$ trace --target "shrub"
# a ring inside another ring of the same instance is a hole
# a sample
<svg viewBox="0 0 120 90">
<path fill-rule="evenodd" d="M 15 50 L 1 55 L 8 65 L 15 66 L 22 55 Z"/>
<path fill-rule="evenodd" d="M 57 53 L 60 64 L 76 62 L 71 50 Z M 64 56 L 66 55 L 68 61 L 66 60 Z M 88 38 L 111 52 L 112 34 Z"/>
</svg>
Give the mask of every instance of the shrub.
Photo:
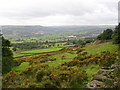
<svg viewBox="0 0 120 90">
<path fill-rule="evenodd" d="M 6 74 L 3 78 L 3 82 L 2 80 L 3 86 L 5 89 L 6 85 L 10 85 L 12 88 L 11 84 L 12 86 L 14 84 L 16 79 L 18 76 L 15 71 L 10 71 L 10 72 Z"/>
<path fill-rule="evenodd" d="M 46 80 L 40 83 L 43 85 L 43 88 L 57 88 L 57 87 L 52 81 L 48 79 L 49 80 Z"/>
<path fill-rule="evenodd" d="M 39 70 L 36 74 L 36 80 L 39 82 L 41 82 L 44 75 L 45 75 L 45 71 L 42 69 L 43 70 Z"/>
<path fill-rule="evenodd" d="M 86 72 L 83 71 L 76 67 L 61 66 L 57 69 L 57 71 L 51 73 L 50 78 L 52 81 L 56 83 L 56 86 L 57 84 L 59 88 L 64 88 L 62 87 L 67 88 L 71 87 L 71 86 L 76 84 L 82 82 L 87 79 L 87 77 Z"/>
<path fill-rule="evenodd" d="M 117 54 L 116 52 L 111 52 L 105 51 L 103 52 L 99 55 L 90 56 L 92 55 L 88 56 L 87 55 L 85 56 L 80 55 L 82 54 L 78 54 L 78 56 L 74 58 L 75 59 L 71 61 L 64 64 L 63 63 L 63 67 L 64 65 L 71 66 L 76 66 L 74 65 L 78 66 L 87 65 L 92 63 L 99 64 L 101 66 L 107 66 L 107 67 L 114 63 L 117 57 L 116 58 Z"/>
</svg>

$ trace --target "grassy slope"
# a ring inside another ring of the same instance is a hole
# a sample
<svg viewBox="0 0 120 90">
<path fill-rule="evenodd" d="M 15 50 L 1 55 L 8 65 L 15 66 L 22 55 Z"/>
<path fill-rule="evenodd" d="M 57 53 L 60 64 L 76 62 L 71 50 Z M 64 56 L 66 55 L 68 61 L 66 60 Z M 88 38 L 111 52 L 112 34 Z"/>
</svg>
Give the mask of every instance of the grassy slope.
<svg viewBox="0 0 120 90">
<path fill-rule="evenodd" d="M 86 48 L 85 52 L 86 50 L 89 54 L 94 54 L 92 55 L 97 54 L 98 54 L 102 51 L 109 51 L 114 52 L 112 51 L 117 51 L 118 46 L 117 45 L 113 45 L 112 42 L 106 42 L 108 43 L 103 43 L 98 45 L 90 46 L 91 45 L 87 46 L 89 45 L 85 46 L 85 50 Z M 45 64 L 51 65 L 56 67 L 57 66 L 64 63 L 65 62 L 71 61 L 76 55 L 74 52 L 73 54 L 69 53 L 65 52 L 65 53 L 53 55 L 49 57 L 54 58 L 56 58 L 56 61 L 46 62 Z M 86 81 L 80 84 L 74 86 L 73 88 L 83 88 L 85 84 L 86 83 L 90 82 L 91 79 L 92 81 L 92 77 L 100 68 L 100 66 L 95 64 L 91 64 L 91 65 L 81 67 L 81 69 L 86 71 L 88 77 L 88 81 Z M 16 71 L 21 72 L 27 68 L 29 67 L 29 63 L 27 62 L 23 62 L 21 65 L 13 69 Z M 49 49 L 47 50 L 45 50 L 45 52 L 52 51 Z M 65 59 L 60 58 L 63 56 L 65 56 Z M 56 50 L 55 48 L 54 50 Z M 44 53 L 44 50 L 43 51 Z M 35 51 L 34 52 L 35 54 Z"/>
<path fill-rule="evenodd" d="M 99 54 L 103 51 L 108 51 L 113 52 L 118 50 L 118 45 L 112 44 L 112 42 L 105 42 L 107 43 L 102 43 L 98 45 L 91 46 L 89 45 L 85 46 L 85 51 L 89 53 L 87 54 L 93 54 L 91 55 Z M 88 79 L 88 81 L 86 81 L 80 84 L 74 86 L 71 88 L 83 88 L 85 84 L 86 86 L 86 83 L 89 83 L 92 79 L 94 77 L 92 77 L 101 67 L 100 66 L 95 64 L 91 64 L 91 65 L 81 67 L 81 69 L 86 71 Z"/>
<path fill-rule="evenodd" d="M 18 73 L 20 73 L 26 69 L 30 67 L 29 62 L 24 62 L 22 63 L 18 66 L 11 69 L 15 71 Z"/>
<path fill-rule="evenodd" d="M 94 73 L 95 75 L 96 73 L 100 68 L 100 66 L 99 65 L 91 64 L 91 65 L 80 67 L 80 69 L 86 71 L 88 79 L 87 81 L 83 82 L 80 84 L 78 84 L 72 87 L 72 88 L 76 88 L 77 89 L 78 88 L 78 90 L 79 90 L 79 88 L 80 88 L 84 88 L 84 84 L 85 85 L 93 79 L 92 75 L 93 77 Z"/>
<path fill-rule="evenodd" d="M 85 47 L 86 50 L 85 51 L 89 53 L 87 54 L 92 54 L 93 55 L 101 53 L 103 51 L 108 51 L 113 52 L 118 50 L 118 45 L 114 44 L 111 43 L 113 42 L 106 42 L 108 43 L 103 43 L 98 45 L 90 46 L 89 45 Z"/>
<path fill-rule="evenodd" d="M 92 55 L 97 54 L 98 54 L 102 51 L 112 51 L 110 52 L 115 51 L 117 51 L 118 46 L 116 45 L 114 45 L 110 42 L 106 42 L 108 43 L 103 43 L 98 45 L 90 46 L 86 46 L 85 48 L 86 50 L 84 51 L 86 51 L 90 54 L 94 54 Z M 65 53 L 53 55 L 49 57 L 54 58 L 56 58 L 56 60 L 54 61 L 44 63 L 46 64 L 54 66 L 57 66 L 64 63 L 72 60 L 77 54 L 75 54 L 75 51 L 73 54 L 65 52 Z M 61 48 L 48 48 L 48 49 L 34 50 L 28 51 L 24 51 L 24 53 L 41 53 L 45 52 L 56 51 L 60 49 Z M 84 68 L 86 69 L 83 69 L 87 72 L 89 72 L 88 75 L 89 77 L 89 75 L 93 75 L 91 72 L 91 70 L 89 70 L 89 66 L 85 66 Z M 62 59 L 62 56 L 65 56 L 65 59 Z M 98 66 L 93 66 L 96 68 L 97 67 L 98 69 Z M 20 66 L 19 68 L 21 68 Z"/>
<path fill-rule="evenodd" d="M 47 64 L 51 66 L 57 66 L 66 62 L 68 62 L 72 60 L 76 55 L 75 53 L 71 54 L 72 53 L 61 53 L 63 54 L 58 54 L 50 56 L 52 58 L 56 58 L 56 61 L 47 62 L 44 64 Z M 65 59 L 62 59 L 62 56 L 65 56 Z"/>
<path fill-rule="evenodd" d="M 92 75 L 94 75 L 100 68 L 100 66 L 98 65 L 93 64 L 86 66 L 80 68 L 83 70 L 85 70 L 88 75 L 88 79 L 89 81 L 92 80 Z"/>
</svg>

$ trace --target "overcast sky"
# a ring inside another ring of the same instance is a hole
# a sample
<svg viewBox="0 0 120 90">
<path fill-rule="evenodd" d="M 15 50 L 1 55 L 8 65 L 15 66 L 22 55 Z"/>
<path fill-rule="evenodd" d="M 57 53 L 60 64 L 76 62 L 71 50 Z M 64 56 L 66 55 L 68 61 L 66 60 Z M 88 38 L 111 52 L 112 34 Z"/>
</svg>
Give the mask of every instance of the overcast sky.
<svg viewBox="0 0 120 90">
<path fill-rule="evenodd" d="M 107 24 L 117 24 L 118 20 L 118 1 L 120 0 L 0 0 L 0 25 L 41 25 L 45 26 L 62 25 L 90 25 Z"/>
</svg>

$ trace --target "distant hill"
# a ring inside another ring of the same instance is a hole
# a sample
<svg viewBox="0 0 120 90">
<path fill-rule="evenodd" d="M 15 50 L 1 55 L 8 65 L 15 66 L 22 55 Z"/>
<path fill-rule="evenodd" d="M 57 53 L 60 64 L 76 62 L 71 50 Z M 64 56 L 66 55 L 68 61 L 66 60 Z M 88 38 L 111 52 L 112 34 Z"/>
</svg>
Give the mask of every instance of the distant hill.
<svg viewBox="0 0 120 90">
<path fill-rule="evenodd" d="M 85 26 L 42 26 L 38 25 L 24 26 L 20 25 L 22 26 L 14 25 L 5 25 L 3 26 L 2 27 L 2 32 L 5 37 L 9 39 L 21 38 L 22 36 L 22 38 L 39 37 L 45 35 L 52 35 L 56 36 L 55 35 L 59 36 L 63 37 L 61 36 L 67 37 L 71 35 L 82 36 L 80 35 L 85 36 L 94 36 L 95 33 L 95 36 L 100 34 L 104 30 L 108 28 L 114 29 L 115 26 L 113 25 L 107 25 L 91 26 L 83 25 Z"/>
<path fill-rule="evenodd" d="M 76 32 L 74 31 L 87 30 L 94 30 L 92 29 L 96 30 L 99 29 L 112 28 L 112 30 L 115 26 L 114 25 L 110 25 L 109 27 L 109 25 L 95 26 L 48 26 L 50 27 L 46 26 L 48 27 L 44 26 L 37 25 L 35 26 L 24 26 L 10 25 L 5 25 L 7 26 L 2 26 L 2 28 L 3 34 L 8 35 L 13 35 L 20 34 L 24 35 L 25 33 L 25 35 L 29 34 L 33 34 L 41 32 L 47 33 L 51 33 L 64 31 L 64 32 L 68 31 L 72 31 Z"/>
</svg>

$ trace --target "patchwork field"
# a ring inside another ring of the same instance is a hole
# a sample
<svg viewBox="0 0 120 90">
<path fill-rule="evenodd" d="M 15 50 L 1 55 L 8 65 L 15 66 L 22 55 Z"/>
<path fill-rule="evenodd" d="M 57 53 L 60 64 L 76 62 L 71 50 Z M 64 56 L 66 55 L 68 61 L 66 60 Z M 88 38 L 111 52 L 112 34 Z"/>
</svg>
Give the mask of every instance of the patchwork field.
<svg viewBox="0 0 120 90">
<path fill-rule="evenodd" d="M 56 51 L 60 50 L 62 48 L 47 48 L 45 49 L 38 49 L 26 51 L 22 51 L 14 52 L 14 57 L 19 57 L 28 55 L 26 56 L 32 56 L 34 54 L 38 54 L 42 53 L 40 54 L 44 53 Z"/>
<path fill-rule="evenodd" d="M 55 51 L 62 49 L 60 48 L 49 48 L 45 49 L 38 49 L 36 50 L 24 51 L 20 53 L 42 53 Z"/>
</svg>

